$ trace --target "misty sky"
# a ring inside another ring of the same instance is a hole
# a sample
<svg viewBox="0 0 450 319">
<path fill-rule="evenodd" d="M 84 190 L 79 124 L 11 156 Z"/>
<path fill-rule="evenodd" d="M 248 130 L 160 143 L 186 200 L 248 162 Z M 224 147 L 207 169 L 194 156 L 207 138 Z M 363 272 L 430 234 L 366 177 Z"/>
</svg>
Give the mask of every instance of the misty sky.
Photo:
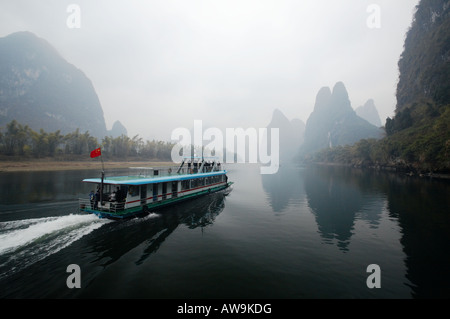
<svg viewBox="0 0 450 319">
<path fill-rule="evenodd" d="M 370 99 L 374 99 L 383 123 L 387 116 L 392 116 L 396 105 L 395 92 L 398 79 L 398 60 L 402 51 L 406 32 L 411 24 L 415 6 L 420 0 L 275 0 L 157 0 L 153 1 L 117 0 L 52 0 L 0 0 L 0 37 L 19 31 L 30 31 L 50 42 L 66 60 L 82 70 L 92 81 L 100 100 L 109 130 L 115 120 L 120 120 L 126 127 L 130 136 L 138 134 L 145 139 L 170 140 L 171 131 L 178 127 L 192 128 L 194 119 L 203 120 L 204 127 L 266 127 L 270 121 L 273 110 L 279 108 L 289 119 L 298 118 L 306 122 L 313 109 L 317 92 L 324 86 L 333 87 L 337 81 L 344 81 L 354 109 Z M 66 10 L 71 3 L 80 7 L 80 28 L 69 28 L 66 23 L 70 15 Z M 370 4 L 376 4 L 380 9 L 380 28 L 368 28 L 367 21 L 374 12 L 366 12 Z"/>
</svg>

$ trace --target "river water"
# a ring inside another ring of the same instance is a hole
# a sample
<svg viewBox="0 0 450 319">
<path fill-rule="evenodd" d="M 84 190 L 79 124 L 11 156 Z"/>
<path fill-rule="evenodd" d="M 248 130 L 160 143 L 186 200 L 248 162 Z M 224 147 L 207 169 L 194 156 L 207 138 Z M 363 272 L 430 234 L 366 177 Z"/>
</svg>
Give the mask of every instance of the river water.
<svg viewBox="0 0 450 319">
<path fill-rule="evenodd" d="M 334 167 L 310 167 L 282 166 L 276 175 L 261 175 L 258 165 L 235 164 L 227 166 L 229 179 L 234 182 L 232 191 L 227 197 L 222 193 L 213 194 L 152 213 L 145 217 L 122 221 L 110 221 L 77 212 L 77 198 L 89 196 L 89 186 L 80 182 L 83 178 L 99 176 L 99 172 L 90 170 L 82 171 L 0 173 L 0 298 L 160 298 L 171 299 L 214 298 L 251 299 L 395 298 L 450 298 L 450 185 L 448 181 L 424 179 L 393 174 Z M 67 266 L 79 265 L 81 288 L 69 288 Z M 368 277 L 379 283 L 379 288 L 368 288 Z M 368 265 L 377 265 L 380 271 L 368 272 Z"/>
</svg>

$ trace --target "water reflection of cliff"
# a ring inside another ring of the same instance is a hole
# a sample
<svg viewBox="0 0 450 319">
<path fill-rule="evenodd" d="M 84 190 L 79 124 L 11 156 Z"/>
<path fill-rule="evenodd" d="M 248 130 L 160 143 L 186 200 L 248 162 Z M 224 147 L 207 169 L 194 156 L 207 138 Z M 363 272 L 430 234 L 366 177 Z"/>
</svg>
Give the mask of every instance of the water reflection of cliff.
<svg viewBox="0 0 450 319">
<path fill-rule="evenodd" d="M 271 207 L 275 213 L 281 213 L 292 203 L 301 204 L 305 195 L 310 210 L 315 216 L 320 234 L 326 243 L 333 244 L 337 240 L 337 246 L 343 251 L 347 251 L 353 233 L 355 220 L 357 218 L 364 220 L 373 228 L 378 227 L 383 201 L 373 200 L 373 196 L 368 197 L 364 194 L 374 188 L 373 176 L 349 169 L 334 167 L 314 167 L 300 168 L 292 166 L 282 166 L 276 175 L 262 175 L 263 188 L 267 194 Z"/>
<path fill-rule="evenodd" d="M 450 216 L 449 212 L 450 202 L 450 185 L 448 181 L 429 180 L 391 175 L 385 179 L 384 186 L 386 190 L 389 202 L 388 207 L 391 217 L 398 219 L 402 232 L 401 242 L 406 256 L 405 263 L 407 270 L 406 277 L 412 284 L 413 298 L 450 298 L 450 277 L 448 273 L 450 266 Z"/>
<path fill-rule="evenodd" d="M 272 209 L 276 213 L 281 213 L 294 201 L 299 200 L 304 197 L 303 180 L 303 169 L 296 166 L 290 166 L 286 164 L 279 168 L 278 172 L 275 174 L 269 175 L 261 175 L 263 188 L 267 195 Z"/>
<path fill-rule="evenodd" d="M 402 176 L 397 174 L 379 173 L 372 171 L 360 171 L 353 169 L 333 167 L 320 167 L 307 169 L 304 176 L 305 188 L 309 207 L 315 216 L 319 231 L 325 242 L 332 243 L 336 241 L 339 248 L 344 251 L 348 250 L 349 244 L 354 233 L 355 221 L 362 220 L 366 222 L 373 228 L 377 228 L 385 206 L 389 219 L 397 220 L 400 228 L 401 238 L 400 242 L 406 256 L 405 260 L 406 272 L 404 284 L 410 286 L 413 298 L 450 298 L 450 278 L 447 273 L 450 268 L 450 215 L 448 211 L 450 204 L 450 185 L 448 181 L 431 180 Z"/>
<path fill-rule="evenodd" d="M 308 200 L 308 204 L 312 212 L 315 216 L 319 231 L 322 237 L 326 243 L 332 243 L 337 239 L 337 246 L 344 251 L 348 250 L 348 246 L 353 232 L 354 221 L 356 212 L 362 207 L 361 193 L 358 188 L 354 187 L 349 183 L 348 176 L 342 175 L 336 176 L 329 170 L 320 169 L 308 170 L 305 175 L 305 188 Z"/>
</svg>

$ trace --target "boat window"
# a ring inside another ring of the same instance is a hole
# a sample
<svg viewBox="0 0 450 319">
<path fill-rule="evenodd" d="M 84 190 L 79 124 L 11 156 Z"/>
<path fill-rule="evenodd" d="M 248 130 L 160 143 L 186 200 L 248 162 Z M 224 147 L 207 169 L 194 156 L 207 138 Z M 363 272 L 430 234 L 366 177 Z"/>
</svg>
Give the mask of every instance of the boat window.
<svg viewBox="0 0 450 319">
<path fill-rule="evenodd" d="M 139 187 L 137 186 L 136 186 L 133 185 L 129 186 L 128 190 L 128 194 L 133 197 L 139 195 Z"/>
<path fill-rule="evenodd" d="M 109 184 L 103 184 L 103 188 L 102 192 L 103 194 L 103 198 L 107 198 L 111 193 L 111 185 Z"/>
<path fill-rule="evenodd" d="M 183 180 L 181 184 L 182 190 L 185 190 L 191 188 L 189 187 L 190 185 L 189 180 Z"/>
<path fill-rule="evenodd" d="M 162 199 L 165 200 L 167 195 L 167 184 L 169 183 L 165 182 L 163 183 L 162 184 Z"/>
<path fill-rule="evenodd" d="M 157 201 L 158 199 L 158 192 L 159 184 L 157 183 L 153 185 L 153 201 Z"/>
</svg>

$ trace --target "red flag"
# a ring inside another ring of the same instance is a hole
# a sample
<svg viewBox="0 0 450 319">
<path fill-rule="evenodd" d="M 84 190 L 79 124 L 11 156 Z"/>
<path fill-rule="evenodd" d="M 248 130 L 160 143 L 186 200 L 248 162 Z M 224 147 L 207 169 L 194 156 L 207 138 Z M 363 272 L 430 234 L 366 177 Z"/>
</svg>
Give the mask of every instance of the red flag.
<svg viewBox="0 0 450 319">
<path fill-rule="evenodd" d="M 96 149 L 92 151 L 91 150 L 90 156 L 91 158 L 95 158 L 96 157 L 101 156 L 101 148 L 98 148 Z"/>
</svg>

